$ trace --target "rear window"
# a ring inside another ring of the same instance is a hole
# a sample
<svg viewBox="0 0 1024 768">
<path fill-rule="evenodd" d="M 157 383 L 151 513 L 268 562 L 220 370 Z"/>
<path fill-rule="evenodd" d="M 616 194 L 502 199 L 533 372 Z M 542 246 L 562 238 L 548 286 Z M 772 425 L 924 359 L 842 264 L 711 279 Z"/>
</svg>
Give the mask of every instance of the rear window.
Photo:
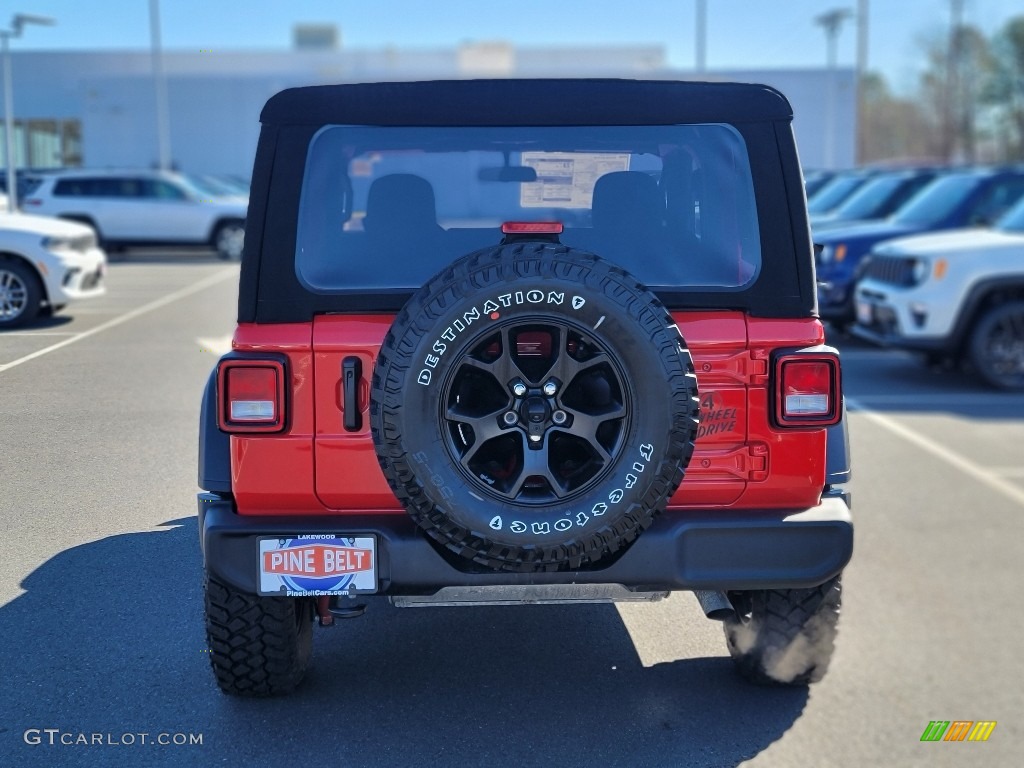
<svg viewBox="0 0 1024 768">
<path fill-rule="evenodd" d="M 354 290 L 415 290 L 454 258 L 501 242 L 503 222 L 558 221 L 564 226 L 561 243 L 598 254 L 624 267 L 648 285 L 741 289 L 755 278 L 761 266 L 759 233 L 749 161 L 743 139 L 730 125 L 706 124 L 666 126 L 408 128 L 396 127 L 328 126 L 315 135 L 309 150 L 300 201 L 296 249 L 296 272 L 306 287 L 323 292 Z"/>
</svg>

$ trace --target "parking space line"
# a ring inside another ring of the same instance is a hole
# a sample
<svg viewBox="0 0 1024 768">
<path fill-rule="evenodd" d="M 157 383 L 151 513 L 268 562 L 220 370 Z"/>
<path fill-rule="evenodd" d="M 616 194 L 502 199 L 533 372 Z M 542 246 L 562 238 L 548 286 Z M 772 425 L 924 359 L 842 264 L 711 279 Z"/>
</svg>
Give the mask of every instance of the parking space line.
<svg viewBox="0 0 1024 768">
<path fill-rule="evenodd" d="M 841 350 L 840 355 L 841 359 L 863 360 L 881 360 L 892 361 L 897 360 L 901 362 L 914 357 L 913 353 L 904 352 L 900 350 L 862 350 L 853 349 L 849 350 Z"/>
<path fill-rule="evenodd" d="M 874 411 L 852 398 L 846 398 L 847 407 L 888 431 L 915 445 L 994 490 L 999 492 L 1019 505 L 1024 507 L 1024 488 L 1013 485 L 995 472 L 980 466 L 972 461 L 889 417 Z"/>
<path fill-rule="evenodd" d="M 1017 466 L 1019 467 L 995 467 L 990 470 L 993 474 L 1008 478 L 1024 478 L 1024 467 Z"/>
<path fill-rule="evenodd" d="M 79 332 L 53 332 L 31 331 L 26 331 L 24 332 L 6 332 L 0 333 L 0 338 L 4 338 L 12 336 L 72 336 L 77 334 Z"/>
<path fill-rule="evenodd" d="M 975 393 L 961 393 L 907 394 L 903 395 L 895 394 L 858 394 L 856 399 L 862 403 L 884 405 L 916 404 L 925 405 L 945 404 L 956 405 L 1018 405 L 1021 409 L 1021 414 L 1024 418 L 1024 399 L 1019 394 Z"/>
<path fill-rule="evenodd" d="M 231 277 L 237 277 L 238 271 L 235 266 L 217 272 L 200 281 L 116 317 L 89 330 L 81 332 L 59 342 L 0 366 L 0 373 L 96 334 L 109 329 L 210 287 Z"/>
</svg>

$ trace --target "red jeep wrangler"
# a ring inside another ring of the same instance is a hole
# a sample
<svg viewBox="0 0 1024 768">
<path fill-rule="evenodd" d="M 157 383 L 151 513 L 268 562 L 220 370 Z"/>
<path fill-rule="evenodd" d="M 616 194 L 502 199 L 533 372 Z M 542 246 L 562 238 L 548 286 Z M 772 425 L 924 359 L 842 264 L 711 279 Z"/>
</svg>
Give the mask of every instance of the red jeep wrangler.
<svg viewBox="0 0 1024 768">
<path fill-rule="evenodd" d="M 709 618 L 723 620 L 729 650 L 745 677 L 800 685 L 820 679 L 829 661 L 838 618 L 841 571 L 852 555 L 848 454 L 837 352 L 823 345 L 802 180 L 786 98 L 768 87 L 742 84 L 603 80 L 499 80 L 340 85 L 286 90 L 267 103 L 255 162 L 232 352 L 221 359 L 206 388 L 200 422 L 199 509 L 210 658 L 218 683 L 230 695 L 273 695 L 295 689 L 310 663 L 312 625 L 359 615 L 372 600 L 386 597 L 399 606 L 658 600 L 673 590 L 693 591 Z"/>
</svg>

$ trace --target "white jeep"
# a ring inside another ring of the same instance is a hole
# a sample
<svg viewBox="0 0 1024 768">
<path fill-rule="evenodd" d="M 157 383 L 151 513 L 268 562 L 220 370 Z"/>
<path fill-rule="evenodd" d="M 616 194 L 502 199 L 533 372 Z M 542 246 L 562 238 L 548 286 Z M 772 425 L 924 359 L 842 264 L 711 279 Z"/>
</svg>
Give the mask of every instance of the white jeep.
<svg viewBox="0 0 1024 768">
<path fill-rule="evenodd" d="M 874 248 L 857 284 L 855 296 L 857 319 L 853 334 L 882 345 L 925 352 L 930 359 L 966 362 L 988 383 L 1002 389 L 1024 390 L 1024 201 L 1005 214 L 991 229 L 974 228 L 890 240 Z"/>
</svg>

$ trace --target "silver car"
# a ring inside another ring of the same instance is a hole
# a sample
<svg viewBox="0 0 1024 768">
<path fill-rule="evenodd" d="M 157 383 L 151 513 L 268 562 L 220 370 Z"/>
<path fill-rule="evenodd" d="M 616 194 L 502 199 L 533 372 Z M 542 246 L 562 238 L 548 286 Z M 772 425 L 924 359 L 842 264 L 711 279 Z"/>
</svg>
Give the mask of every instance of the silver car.
<svg viewBox="0 0 1024 768">
<path fill-rule="evenodd" d="M 116 171 L 71 170 L 40 175 L 40 184 L 21 202 L 24 212 L 50 215 L 86 223 L 96 231 L 105 249 L 111 251 L 125 246 L 192 245 L 213 247 L 222 259 L 238 259 L 242 255 L 247 197 L 223 195 L 195 183 L 187 176 L 174 172 L 152 170 Z"/>
</svg>

